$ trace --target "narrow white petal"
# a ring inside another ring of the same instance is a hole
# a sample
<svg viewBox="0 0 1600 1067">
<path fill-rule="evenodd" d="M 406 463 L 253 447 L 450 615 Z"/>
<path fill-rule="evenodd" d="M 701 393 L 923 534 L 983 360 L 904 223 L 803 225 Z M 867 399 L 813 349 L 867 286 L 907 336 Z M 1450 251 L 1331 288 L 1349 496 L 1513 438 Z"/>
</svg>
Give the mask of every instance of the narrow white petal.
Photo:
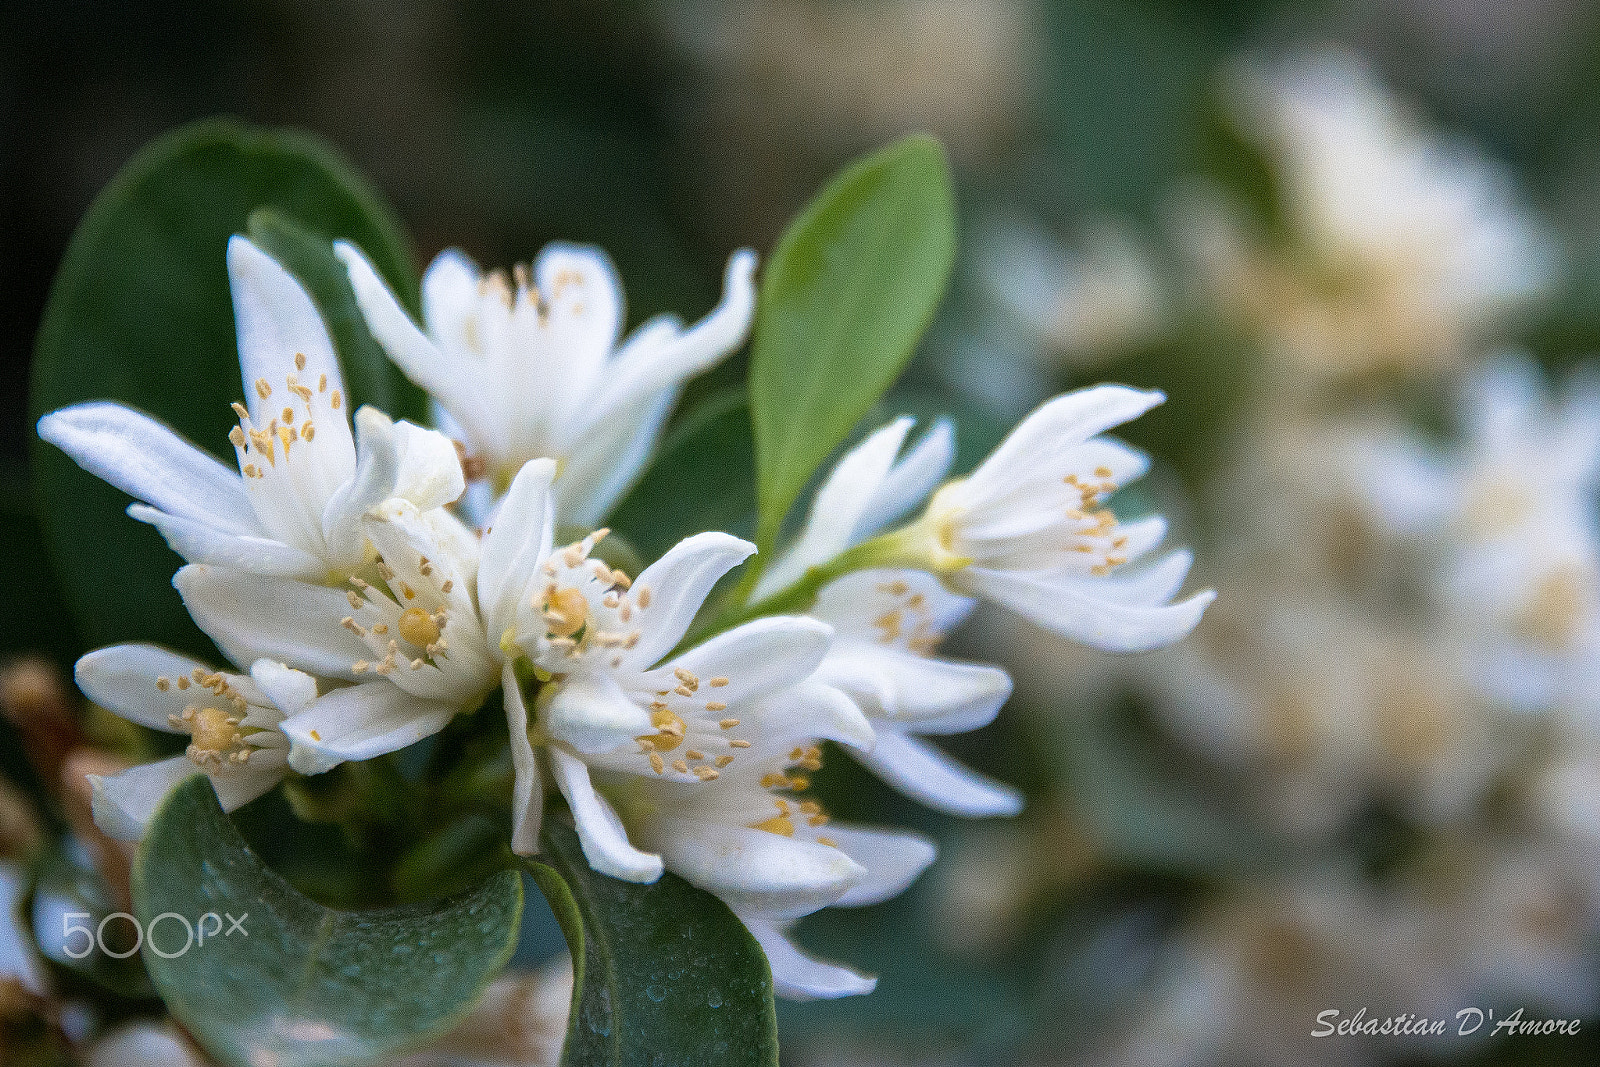
<svg viewBox="0 0 1600 1067">
<path fill-rule="evenodd" d="M 514 625 L 518 599 L 522 597 L 536 569 L 551 551 L 555 517 L 551 488 L 557 466 L 553 459 L 539 459 L 528 462 L 517 474 L 495 514 L 493 524 L 483 537 L 477 584 L 479 606 L 486 623 L 489 643 L 497 647 L 503 633 Z"/>
<path fill-rule="evenodd" d="M 1206 590 L 1178 603 L 1167 605 L 1129 604 L 1106 598 L 1116 594 L 1116 588 L 1096 584 L 1106 579 L 1081 578 L 1036 572 L 1002 572 L 969 567 L 956 577 L 972 593 L 1002 605 L 1057 634 L 1106 651 L 1144 651 L 1169 645 L 1191 632 L 1216 594 Z"/>
<path fill-rule="evenodd" d="M 765 741 L 796 741 L 802 738 L 824 738 L 840 742 L 860 751 L 871 751 L 878 738 L 870 722 L 855 702 L 834 687 L 815 681 L 807 681 L 750 704 L 734 706 L 740 717 L 742 730 Z"/>
<path fill-rule="evenodd" d="M 471 410 L 476 388 L 484 385 L 444 355 L 414 322 L 361 251 L 347 241 L 335 242 L 335 252 L 345 264 L 356 299 L 369 330 L 389 357 L 410 380 L 438 399 L 460 418 L 463 409 Z"/>
<path fill-rule="evenodd" d="M 637 577 L 632 586 L 637 591 L 650 590 L 650 606 L 636 612 L 642 635 L 637 645 L 626 654 L 626 662 L 641 667 L 651 666 L 679 642 L 686 632 L 714 585 L 728 572 L 756 551 L 754 544 L 725 533 L 707 532 L 694 535 L 681 541 Z"/>
<path fill-rule="evenodd" d="M 800 950 L 780 928 L 759 919 L 741 916 L 747 927 L 761 946 L 772 971 L 775 994 L 786 999 L 804 1001 L 870 994 L 875 988 L 878 980 L 840 965 L 819 961 Z"/>
<path fill-rule="evenodd" d="M 289 765 L 302 774 L 322 773 L 342 762 L 364 760 L 402 749 L 442 729 L 457 710 L 454 706 L 413 696 L 384 680 L 376 680 L 334 690 L 316 700 L 308 709 L 285 720 L 280 726 L 291 741 Z"/>
<path fill-rule="evenodd" d="M 227 256 L 243 385 L 252 419 L 266 427 L 282 403 L 261 399 L 254 384 L 263 379 L 281 394 L 287 374 L 297 374 L 302 381 L 317 382 L 326 373 L 329 390 L 343 390 L 342 376 L 329 334 L 310 296 L 294 277 L 276 261 L 243 236 L 236 235 L 229 240 Z M 305 366 L 297 371 L 296 355 L 305 356 Z"/>
<path fill-rule="evenodd" d="M 672 388 L 642 398 L 632 406 L 609 413 L 579 439 L 567 453 L 566 464 L 556 485 L 562 524 L 592 529 L 601 524 L 621 497 L 633 486 L 653 453 L 662 428 L 678 399 L 679 389 Z"/>
<path fill-rule="evenodd" d="M 465 482 L 459 455 L 453 441 L 443 434 L 402 420 L 394 425 L 399 458 L 398 469 L 392 495 L 408 500 L 424 511 L 454 503 L 465 491 Z"/>
<path fill-rule="evenodd" d="M 112 776 L 88 775 L 92 790 L 92 812 L 96 825 L 107 835 L 120 840 L 137 841 L 142 839 L 156 810 L 172 788 L 194 774 L 201 773 L 197 765 L 183 755 L 136 767 Z"/>
<path fill-rule="evenodd" d="M 713 637 L 645 675 L 646 687 L 671 690 L 679 684 L 673 672 L 683 669 L 703 680 L 718 677 L 728 678 L 727 685 L 705 690 L 706 696 L 734 707 L 803 681 L 815 671 L 828 651 L 833 629 L 824 623 L 807 617 L 771 616 L 750 621 Z"/>
<path fill-rule="evenodd" d="M 168 514 L 212 526 L 224 532 L 258 536 L 263 530 L 244 492 L 239 474 L 149 416 L 112 402 L 90 402 L 61 409 L 39 419 L 39 436 L 62 450 L 86 470 L 124 492 Z"/>
<path fill-rule="evenodd" d="M 853 907 L 875 904 L 899 895 L 936 860 L 937 848 L 933 842 L 919 835 L 828 823 L 825 834 L 844 852 L 867 870 L 867 877 L 835 902 L 836 906 Z"/>
<path fill-rule="evenodd" d="M 1097 434 L 1139 416 L 1165 399 L 1161 392 L 1137 390 L 1117 385 L 1101 385 L 1058 396 L 1042 405 L 1027 417 L 971 476 L 966 491 L 970 498 L 1003 493 L 1020 477 L 1071 447 L 1082 443 Z"/>
<path fill-rule="evenodd" d="M 758 600 L 784 589 L 803 576 L 808 568 L 827 562 L 850 546 L 856 529 L 884 483 L 914 419 L 902 417 L 879 429 L 850 451 L 837 464 L 817 492 L 805 528 L 798 540 L 758 583 L 752 599 Z"/>
<path fill-rule="evenodd" d="M 919 506 L 947 475 L 955 455 L 954 427 L 948 419 L 940 419 L 934 425 L 893 468 L 883 481 L 868 507 L 858 520 L 854 536 L 857 541 L 870 537 Z"/>
<path fill-rule="evenodd" d="M 297 715 L 306 710 L 317 698 L 317 680 L 309 675 L 269 659 L 259 659 L 251 667 L 251 678 L 266 696 L 285 717 Z"/>
<path fill-rule="evenodd" d="M 512 662 L 507 660 L 502 671 L 502 686 L 514 773 L 514 783 L 512 809 L 513 825 L 511 848 L 517 855 L 531 855 L 538 852 L 543 808 L 543 789 L 534 751 L 528 737 L 528 713 Z"/>
<path fill-rule="evenodd" d="M 633 702 L 609 674 L 577 673 L 547 687 L 540 695 L 539 712 L 540 724 L 550 736 L 582 753 L 604 753 L 621 746 L 634 747 L 632 738 L 653 732 L 649 716 L 645 709 Z"/>
<path fill-rule="evenodd" d="M 75 679 L 79 687 L 91 701 L 133 722 L 160 731 L 175 732 L 168 722 L 169 715 L 180 715 L 185 707 L 195 704 L 197 691 L 192 685 L 180 690 L 177 680 L 190 678 L 195 670 L 211 673 L 212 668 L 202 662 L 148 644 L 125 644 L 99 649 L 80 658 L 74 668 Z M 169 681 L 165 689 L 158 687 L 158 678 Z"/>
<path fill-rule="evenodd" d="M 265 577 L 233 569 L 191 564 L 179 570 L 172 581 L 196 623 L 235 663 L 251 663 L 263 656 L 324 677 L 356 679 L 353 663 L 371 658 L 371 650 L 357 636 L 341 626 L 339 620 L 352 612 L 344 592 L 288 579 Z"/>
<path fill-rule="evenodd" d="M 248 765 L 229 767 L 211 777 L 213 787 L 222 808 L 225 812 L 231 812 L 265 794 L 286 777 L 288 769 L 279 756 L 277 760 L 258 763 L 254 757 Z"/>
<path fill-rule="evenodd" d="M 1180 591 L 1193 561 L 1192 552 L 1188 548 L 1171 551 L 1153 563 L 1142 565 L 1133 570 L 1119 569 L 1106 578 L 1098 580 L 1098 587 L 1105 589 L 1107 599 L 1134 605 L 1158 606 L 1166 604 Z"/>
<path fill-rule="evenodd" d="M 1012 691 L 1011 679 L 1003 669 L 987 665 L 963 663 L 926 656 L 891 647 L 854 641 L 838 643 L 819 667 L 817 679 L 842 690 L 863 707 L 870 720 L 880 718 L 919 733 L 957 733 L 979 728 L 992 720 Z"/>
<path fill-rule="evenodd" d="M 327 564 L 304 550 L 270 538 L 232 533 L 203 522 L 173 515 L 136 502 L 128 507 L 128 514 L 135 519 L 154 526 L 173 550 L 187 562 L 237 568 L 259 574 L 315 580 L 327 573 Z"/>
<path fill-rule="evenodd" d="M 568 801 L 585 856 L 595 871 L 626 881 L 649 884 L 659 879 L 664 870 L 663 857 L 641 851 L 633 847 L 621 822 L 608 802 L 594 791 L 587 767 L 579 758 L 553 746 L 549 750 L 551 767 L 559 788 Z"/>
<path fill-rule="evenodd" d="M 838 849 L 761 830 L 678 817 L 656 816 L 641 820 L 641 839 L 659 851 L 668 868 L 694 885 L 717 896 L 736 910 L 747 910 L 778 918 L 797 918 L 828 905 L 866 877 L 866 871 Z"/>
<path fill-rule="evenodd" d="M 962 816 L 1010 816 L 1022 811 L 1023 799 L 1016 790 L 979 774 L 954 760 L 930 744 L 898 731 L 884 729 L 879 732 L 878 744 L 871 753 L 858 755 L 858 759 L 899 791 L 939 811 Z"/>
<path fill-rule="evenodd" d="M 421 280 L 421 292 L 423 320 L 431 337 L 447 350 L 454 352 L 470 352 L 474 347 L 474 339 L 468 324 L 476 314 L 480 295 L 481 271 L 471 259 L 459 250 L 447 249 L 436 256 L 425 271 Z"/>
<path fill-rule="evenodd" d="M 672 388 L 720 362 L 743 343 L 754 315 L 756 255 L 747 249 L 734 253 L 725 271 L 723 299 L 716 308 L 692 328 L 668 342 L 634 346 L 632 340 L 619 351 L 608 370 L 610 383 L 594 402 L 597 411 L 617 411 L 662 390 Z"/>
</svg>

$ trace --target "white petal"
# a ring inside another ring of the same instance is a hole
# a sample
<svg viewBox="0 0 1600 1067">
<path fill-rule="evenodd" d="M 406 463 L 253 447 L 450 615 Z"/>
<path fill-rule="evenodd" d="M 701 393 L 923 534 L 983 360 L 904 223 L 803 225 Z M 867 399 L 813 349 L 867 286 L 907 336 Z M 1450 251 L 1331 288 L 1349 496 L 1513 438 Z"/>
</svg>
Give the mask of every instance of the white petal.
<svg viewBox="0 0 1600 1067">
<path fill-rule="evenodd" d="M 947 475 L 955 454 L 954 428 L 950 420 L 940 419 L 894 467 L 883 481 L 866 510 L 859 519 L 855 531 L 855 540 L 864 540 L 902 517 L 912 509 L 920 505 Z"/>
<path fill-rule="evenodd" d="M 633 339 L 619 351 L 608 369 L 609 385 L 594 401 L 597 411 L 617 411 L 659 391 L 669 389 L 715 365 L 739 347 L 748 332 L 755 311 L 755 253 L 742 249 L 730 258 L 724 277 L 724 295 L 718 307 L 685 333 L 663 344 L 633 344 Z"/>
<path fill-rule="evenodd" d="M 609 674 L 580 673 L 548 686 L 540 693 L 539 710 L 540 725 L 550 736 L 582 753 L 604 753 L 620 746 L 636 747 L 632 738 L 653 732 L 649 715 L 644 708 L 633 702 Z"/>
<path fill-rule="evenodd" d="M 789 586 L 803 576 L 808 568 L 827 562 L 849 547 L 862 516 L 866 514 L 885 480 L 914 421 L 911 417 L 902 417 L 873 433 L 839 461 L 817 492 L 805 529 L 797 541 L 759 582 L 752 598 L 758 601 Z"/>
<path fill-rule="evenodd" d="M 254 755 L 248 765 L 229 767 L 211 777 L 212 784 L 222 809 L 226 812 L 231 812 L 265 794 L 286 777 L 288 770 L 280 754 L 274 759 L 264 761 Z"/>
<path fill-rule="evenodd" d="M 285 717 L 297 715 L 306 710 L 317 698 L 317 680 L 309 675 L 268 659 L 259 659 L 251 667 L 251 678 L 265 695 Z"/>
<path fill-rule="evenodd" d="M 1097 581 L 1097 587 L 1105 590 L 1106 598 L 1127 604 L 1153 606 L 1164 605 L 1174 597 L 1181 588 L 1193 562 L 1192 552 L 1186 548 L 1172 551 L 1153 563 L 1129 571 L 1120 568 L 1111 575 Z"/>
<path fill-rule="evenodd" d="M 148 523 L 156 528 L 170 547 L 187 562 L 232 567 L 259 574 L 308 579 L 319 579 L 327 573 L 327 563 L 301 549 L 270 538 L 237 534 L 221 530 L 205 522 L 173 515 L 136 502 L 128 507 L 128 514 L 136 520 Z"/>
<path fill-rule="evenodd" d="M 513 825 L 511 848 L 517 855 L 531 855 L 538 852 L 543 806 L 543 789 L 534 751 L 528 737 L 528 713 L 512 661 L 507 660 L 503 667 L 502 686 L 514 773 L 514 783 L 512 809 Z"/>
<path fill-rule="evenodd" d="M 875 988 L 878 980 L 843 966 L 819 961 L 802 952 L 780 928 L 757 919 L 742 917 L 751 933 L 760 944 L 771 968 L 775 994 L 790 1000 L 804 1001 L 870 994 Z"/>
<path fill-rule="evenodd" d="M 126 644 L 99 649 L 80 658 L 74 668 L 75 679 L 80 689 L 95 703 L 133 722 L 160 731 L 175 732 L 168 722 L 168 715 L 181 715 L 184 708 L 197 703 L 196 697 L 207 692 L 191 685 L 181 690 L 176 680 L 190 678 L 196 669 L 211 674 L 212 668 L 202 662 L 148 644 Z M 165 690 L 158 688 L 157 680 L 164 677 L 170 682 Z"/>
<path fill-rule="evenodd" d="M 644 686 L 654 689 L 672 689 L 679 684 L 673 672 L 682 669 L 698 677 L 702 682 L 719 676 L 728 678 L 726 686 L 702 689 L 706 696 L 734 707 L 804 680 L 815 671 L 828 651 L 833 629 L 824 623 L 807 617 L 770 616 L 753 620 L 713 637 L 644 676 Z"/>
<path fill-rule="evenodd" d="M 376 680 L 334 690 L 316 700 L 309 709 L 283 721 L 281 728 L 291 741 L 289 765 L 302 774 L 322 773 L 342 762 L 364 760 L 402 749 L 442 729 L 457 710 L 454 706 L 413 696 L 384 680 Z"/>
<path fill-rule="evenodd" d="M 1161 392 L 1142 391 L 1116 385 L 1100 385 L 1059 396 L 1040 406 L 1023 421 L 973 474 L 966 485 L 969 498 L 1001 494 L 1020 478 L 1098 433 L 1137 417 L 1165 399 Z"/>
<path fill-rule="evenodd" d="M 423 511 L 453 503 L 460 498 L 466 487 L 459 454 L 452 439 L 436 431 L 420 427 L 406 421 L 395 423 L 396 442 L 399 454 L 399 466 L 392 495 L 408 500 Z"/>
<path fill-rule="evenodd" d="M 636 481 L 653 453 L 663 425 L 677 402 L 679 390 L 672 388 L 642 399 L 634 405 L 608 414 L 582 436 L 568 452 L 567 461 L 556 484 L 562 525 L 596 528 Z"/>
<path fill-rule="evenodd" d="M 1022 811 L 1023 799 L 1016 790 L 972 771 L 926 742 L 898 731 L 884 729 L 879 732 L 878 744 L 870 754 L 859 754 L 857 758 L 899 791 L 937 810 L 956 815 L 973 816 L 1010 816 Z"/>
<path fill-rule="evenodd" d="M 279 403 L 261 399 L 254 384 L 263 378 L 276 390 L 282 390 L 287 374 L 297 374 L 302 381 L 317 382 L 326 373 L 329 391 L 343 389 L 342 376 L 329 334 L 310 296 L 294 277 L 276 261 L 243 236 L 236 235 L 229 240 L 227 258 L 243 384 L 252 419 L 264 427 L 274 418 Z M 305 356 L 305 368 L 296 370 L 296 355 Z M 338 432 L 336 427 L 319 427 L 324 432 Z"/>
<path fill-rule="evenodd" d="M 1097 585 L 1107 579 L 1080 578 L 1037 572 L 1002 572 L 970 567 L 957 574 L 957 580 L 973 594 L 995 601 L 1058 635 L 1107 651 L 1143 651 L 1162 647 L 1185 637 L 1197 624 L 1216 593 L 1207 590 L 1176 604 L 1160 606 L 1122 603 L 1105 597 L 1114 596 L 1117 588 Z"/>
<path fill-rule="evenodd" d="M 955 733 L 976 729 L 991 722 L 1013 689 L 1010 677 L 1003 669 L 987 665 L 956 662 L 858 641 L 839 642 L 819 667 L 817 680 L 839 688 L 860 704 L 870 719 L 882 718 L 918 733 Z"/>
<path fill-rule="evenodd" d="M 474 341 L 468 324 L 477 312 L 482 274 L 478 267 L 466 254 L 454 249 L 447 249 L 436 256 L 425 271 L 421 280 L 421 293 L 423 320 L 431 337 L 448 350 L 459 352 L 472 350 Z"/>
<path fill-rule="evenodd" d="M 875 904 L 899 895 L 936 860 L 937 848 L 932 841 L 915 834 L 880 830 L 828 823 L 825 833 L 839 848 L 867 870 L 867 877 L 837 900 L 835 906 L 852 907 Z"/>
<path fill-rule="evenodd" d="M 235 663 L 251 663 L 263 656 L 324 677 L 356 679 L 352 664 L 372 657 L 367 645 L 338 623 L 352 609 L 341 591 L 287 579 L 265 577 L 227 568 L 191 564 L 179 570 L 172 581 L 196 623 Z"/>
<path fill-rule="evenodd" d="M 92 790 L 92 810 L 95 823 L 104 833 L 119 840 L 138 841 L 144 837 L 149 822 L 162 801 L 177 784 L 200 772 L 196 764 L 183 755 L 136 767 L 112 776 L 88 775 Z"/>
<path fill-rule="evenodd" d="M 870 751 L 878 739 L 870 723 L 856 703 L 835 688 L 815 681 L 807 681 L 750 704 L 734 707 L 740 718 L 743 732 L 764 742 L 798 740 L 802 738 L 824 738 L 837 741 L 861 751 Z"/>
<path fill-rule="evenodd" d="M 150 417 L 116 403 L 92 402 L 61 409 L 39 419 L 39 436 L 62 450 L 83 468 L 126 493 L 169 514 L 200 522 L 227 533 L 258 536 L 263 530 L 242 488 L 239 474 Z"/>
<path fill-rule="evenodd" d="M 594 870 L 621 880 L 649 884 L 659 879 L 664 869 L 662 857 L 640 851 L 632 846 L 620 820 L 608 802 L 596 793 L 591 783 L 588 768 L 580 759 L 553 746 L 549 751 L 551 767 L 561 791 L 568 801 L 585 856 Z"/>
<path fill-rule="evenodd" d="M 518 599 L 522 597 L 536 569 L 551 551 L 555 518 L 551 488 L 557 466 L 552 459 L 536 459 L 524 464 L 496 511 L 493 524 L 483 537 L 477 584 L 479 606 L 486 623 L 489 643 L 497 647 L 503 633 L 514 625 Z"/>
<path fill-rule="evenodd" d="M 459 417 L 471 411 L 476 386 L 484 385 L 447 357 L 417 326 L 361 251 L 347 241 L 337 241 L 334 251 L 345 264 L 358 305 L 370 331 L 389 357 L 410 380 L 438 399 Z"/>
<path fill-rule="evenodd" d="M 649 589 L 651 598 L 650 606 L 636 611 L 642 636 L 637 645 L 624 656 L 629 666 L 648 667 L 673 648 L 684 635 L 715 583 L 757 550 L 753 544 L 725 533 L 707 532 L 694 535 L 680 542 L 638 576 L 632 585 L 636 591 Z"/>
<path fill-rule="evenodd" d="M 736 910 L 747 910 L 775 918 L 797 918 L 834 902 L 850 888 L 865 879 L 867 871 L 836 848 L 745 827 L 662 815 L 641 820 L 642 839 L 658 849 L 668 868 L 692 884 L 714 894 Z"/>
</svg>

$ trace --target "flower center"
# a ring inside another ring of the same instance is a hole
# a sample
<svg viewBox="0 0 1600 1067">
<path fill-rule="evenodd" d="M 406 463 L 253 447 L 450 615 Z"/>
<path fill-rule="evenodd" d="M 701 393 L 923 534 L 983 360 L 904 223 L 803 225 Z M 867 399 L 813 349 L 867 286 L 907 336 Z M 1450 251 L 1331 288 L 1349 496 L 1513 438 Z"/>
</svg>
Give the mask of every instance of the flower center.
<svg viewBox="0 0 1600 1067">
<path fill-rule="evenodd" d="M 241 729 L 241 723 L 249 705 L 222 673 L 196 669 L 191 675 L 177 678 L 177 688 L 182 691 L 193 687 L 209 690 L 214 696 L 230 703 L 234 710 L 228 711 L 214 705 L 193 704 L 186 707 L 180 715 L 169 715 L 169 726 L 192 736 L 185 755 L 204 770 L 212 772 L 248 762 L 254 747 L 248 738 L 259 731 Z M 172 685 L 168 678 L 157 678 L 157 687 L 165 692 Z"/>
<path fill-rule="evenodd" d="M 424 609 L 417 607 L 411 607 L 402 612 L 397 622 L 397 629 L 401 638 L 413 645 L 424 648 L 437 643 L 441 633 L 439 623 Z"/>
<path fill-rule="evenodd" d="M 579 589 L 569 587 L 561 589 L 549 589 L 543 609 L 543 617 L 552 636 L 569 638 L 581 631 L 588 620 L 588 600 Z"/>
<path fill-rule="evenodd" d="M 285 386 L 290 397 L 279 416 L 271 418 L 265 428 L 256 426 L 248 409 L 237 403 L 232 405 L 240 423 L 229 432 L 229 440 L 235 447 L 241 472 L 246 479 L 265 479 L 277 466 L 277 451 L 280 444 L 287 464 L 294 443 L 313 441 L 316 433 L 313 401 L 328 393 L 327 375 L 320 375 L 315 390 L 299 381 L 298 374 L 286 374 Z M 262 377 L 252 385 L 258 397 L 264 402 L 274 395 L 273 385 Z M 326 399 L 331 412 L 341 411 L 344 397 L 336 387 Z M 298 353 L 295 358 L 296 371 L 304 371 L 307 357 Z M 297 423 L 296 401 L 304 410 Z"/>
<path fill-rule="evenodd" d="M 657 691 L 649 705 L 651 724 L 658 732 L 634 737 L 655 774 L 664 776 L 669 768 L 681 775 L 692 775 L 702 781 L 714 781 L 734 759 L 738 751 L 750 747 L 752 742 L 732 736 L 729 732 L 740 725 L 740 719 L 727 715 L 728 703 L 715 699 L 715 690 L 729 685 L 729 679 L 724 676 L 714 677 L 703 683 L 692 671 L 679 667 L 673 671 L 677 686 L 672 689 Z M 677 752 L 681 745 L 684 750 L 668 764 L 666 755 Z M 702 683 L 711 693 L 701 693 Z"/>
</svg>

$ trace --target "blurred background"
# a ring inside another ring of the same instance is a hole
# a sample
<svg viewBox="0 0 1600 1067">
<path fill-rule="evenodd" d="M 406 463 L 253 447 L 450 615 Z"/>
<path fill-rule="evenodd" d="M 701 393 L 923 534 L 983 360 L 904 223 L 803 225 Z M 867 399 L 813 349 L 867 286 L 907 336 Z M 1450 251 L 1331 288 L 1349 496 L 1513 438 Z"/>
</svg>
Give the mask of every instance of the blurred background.
<svg viewBox="0 0 1600 1067">
<path fill-rule="evenodd" d="M 882 414 L 952 412 L 968 465 L 1047 395 L 1105 379 L 1167 390 L 1170 402 L 1128 430 L 1157 459 L 1154 473 L 1114 502 L 1120 513 L 1163 510 L 1221 597 L 1192 639 L 1172 651 L 1122 658 L 1092 655 L 1010 621 L 979 614 L 954 646 L 1013 666 L 1018 692 L 996 725 L 951 745 L 961 758 L 1029 792 L 1019 820 L 956 823 L 897 797 L 839 757 L 817 784 L 840 816 L 914 827 L 941 841 L 941 860 L 905 898 L 869 910 L 824 912 L 801 927 L 810 948 L 883 975 L 873 997 L 779 1008 L 789 1065 L 1022 1063 L 1072 1065 L 1583 1064 L 1600 1059 L 1600 381 L 1590 362 L 1600 350 L 1600 10 L 1580 0 L 1349 0 L 1320 4 L 1157 0 L 685 0 L 681 2 L 106 2 L 0 3 L 0 360 L 0 535 L 13 622 L 0 630 L 0 857 L 24 857 L 64 819 L 87 843 L 56 881 L 97 877 L 84 799 L 69 786 L 106 742 L 61 679 L 82 647 L 52 588 L 28 493 L 25 380 L 50 278 L 91 199 L 140 145 L 178 124 L 218 113 L 317 131 L 343 150 L 395 206 L 425 259 L 453 244 L 489 265 L 528 259 L 550 238 L 599 242 L 619 264 L 635 322 L 664 309 L 695 317 L 711 305 L 730 248 L 770 249 L 787 220 L 838 166 L 910 129 L 939 135 L 957 166 L 963 245 L 951 294 L 912 370 Z M 1311 1037 L 1319 1011 L 1451 1019 L 1447 1037 Z M 1579 1037 L 1455 1036 L 1457 1010 L 1584 1019 Z M 75 975 L 75 996 L 136 1015 L 141 996 L 112 975 Z M 0 1014 L 16 1030 L 40 1002 L 25 976 L 0 983 Z M 733 365 L 694 387 L 679 414 L 739 380 Z M 522 965 L 559 951 L 548 924 L 525 938 Z M 737 532 L 749 493 L 735 471 L 723 514 Z"/>
</svg>

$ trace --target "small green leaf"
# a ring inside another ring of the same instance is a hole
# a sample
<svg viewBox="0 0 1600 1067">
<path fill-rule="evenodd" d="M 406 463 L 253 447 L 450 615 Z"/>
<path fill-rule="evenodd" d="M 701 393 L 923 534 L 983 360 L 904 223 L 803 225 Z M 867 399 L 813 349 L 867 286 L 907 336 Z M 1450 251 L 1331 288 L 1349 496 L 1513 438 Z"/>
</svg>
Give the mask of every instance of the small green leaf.
<svg viewBox="0 0 1600 1067">
<path fill-rule="evenodd" d="M 543 862 L 527 861 L 527 868 L 551 904 L 572 951 L 575 974 L 573 1004 L 562 1062 L 565 1067 L 608 1067 L 669 1063 L 676 1067 L 777 1065 L 778 1046 L 771 974 L 763 952 L 743 925 L 721 901 L 669 873 L 649 886 L 615 880 L 590 870 L 571 824 L 547 818 L 541 842 Z"/>
<path fill-rule="evenodd" d="M 851 166 L 818 195 L 784 233 L 763 275 L 754 329 L 749 380 L 758 483 L 758 545 L 770 548 L 789 509 L 819 465 L 841 443 L 903 369 L 931 318 L 947 284 L 955 253 L 956 229 L 950 173 L 940 144 L 918 134 L 904 139 Z"/>
<path fill-rule="evenodd" d="M 348 238 L 364 248 L 396 291 L 415 306 L 416 284 L 409 245 L 392 215 L 357 174 L 323 142 L 302 134 L 251 129 L 229 122 L 207 122 L 181 129 L 149 145 L 134 157 L 96 200 L 78 229 L 55 280 L 37 340 L 31 387 L 31 419 L 72 403 L 102 399 L 120 401 L 163 420 L 188 439 L 233 461 L 225 436 L 234 422 L 228 403 L 242 397 L 225 256 L 229 236 L 246 231 L 252 212 L 265 206 L 324 236 Z M 168 583 L 178 562 L 154 530 L 121 514 L 128 498 L 80 469 L 65 455 L 36 438 L 32 442 L 33 476 L 44 536 L 81 637 L 89 645 L 145 639 L 203 654 L 211 652 Z M 402 397 L 399 372 L 363 362 L 351 370 L 353 401 Z M 314 273 L 303 243 L 269 226 L 281 248 L 296 245 L 294 269 Z M 306 279 L 325 312 L 334 306 L 325 276 Z M 352 334 L 347 322 L 334 326 L 348 359 Z M 377 388 L 384 373 L 396 384 Z"/>
<path fill-rule="evenodd" d="M 151 978 L 171 1011 L 217 1060 L 231 1067 L 270 1063 L 286 1067 L 378 1062 L 448 1029 L 473 1005 L 489 981 L 504 967 L 514 948 L 522 905 L 521 882 L 515 871 L 502 871 L 472 891 L 443 901 L 374 911 L 337 912 L 306 898 L 271 870 L 248 848 L 218 804 L 208 778 L 198 774 L 176 788 L 163 803 L 136 858 L 133 874 L 134 910 L 146 934 L 142 953 Z M 184 950 L 185 926 L 172 914 L 198 927 L 204 915 L 243 917 L 243 933 L 207 920 L 208 938 Z"/>
</svg>

